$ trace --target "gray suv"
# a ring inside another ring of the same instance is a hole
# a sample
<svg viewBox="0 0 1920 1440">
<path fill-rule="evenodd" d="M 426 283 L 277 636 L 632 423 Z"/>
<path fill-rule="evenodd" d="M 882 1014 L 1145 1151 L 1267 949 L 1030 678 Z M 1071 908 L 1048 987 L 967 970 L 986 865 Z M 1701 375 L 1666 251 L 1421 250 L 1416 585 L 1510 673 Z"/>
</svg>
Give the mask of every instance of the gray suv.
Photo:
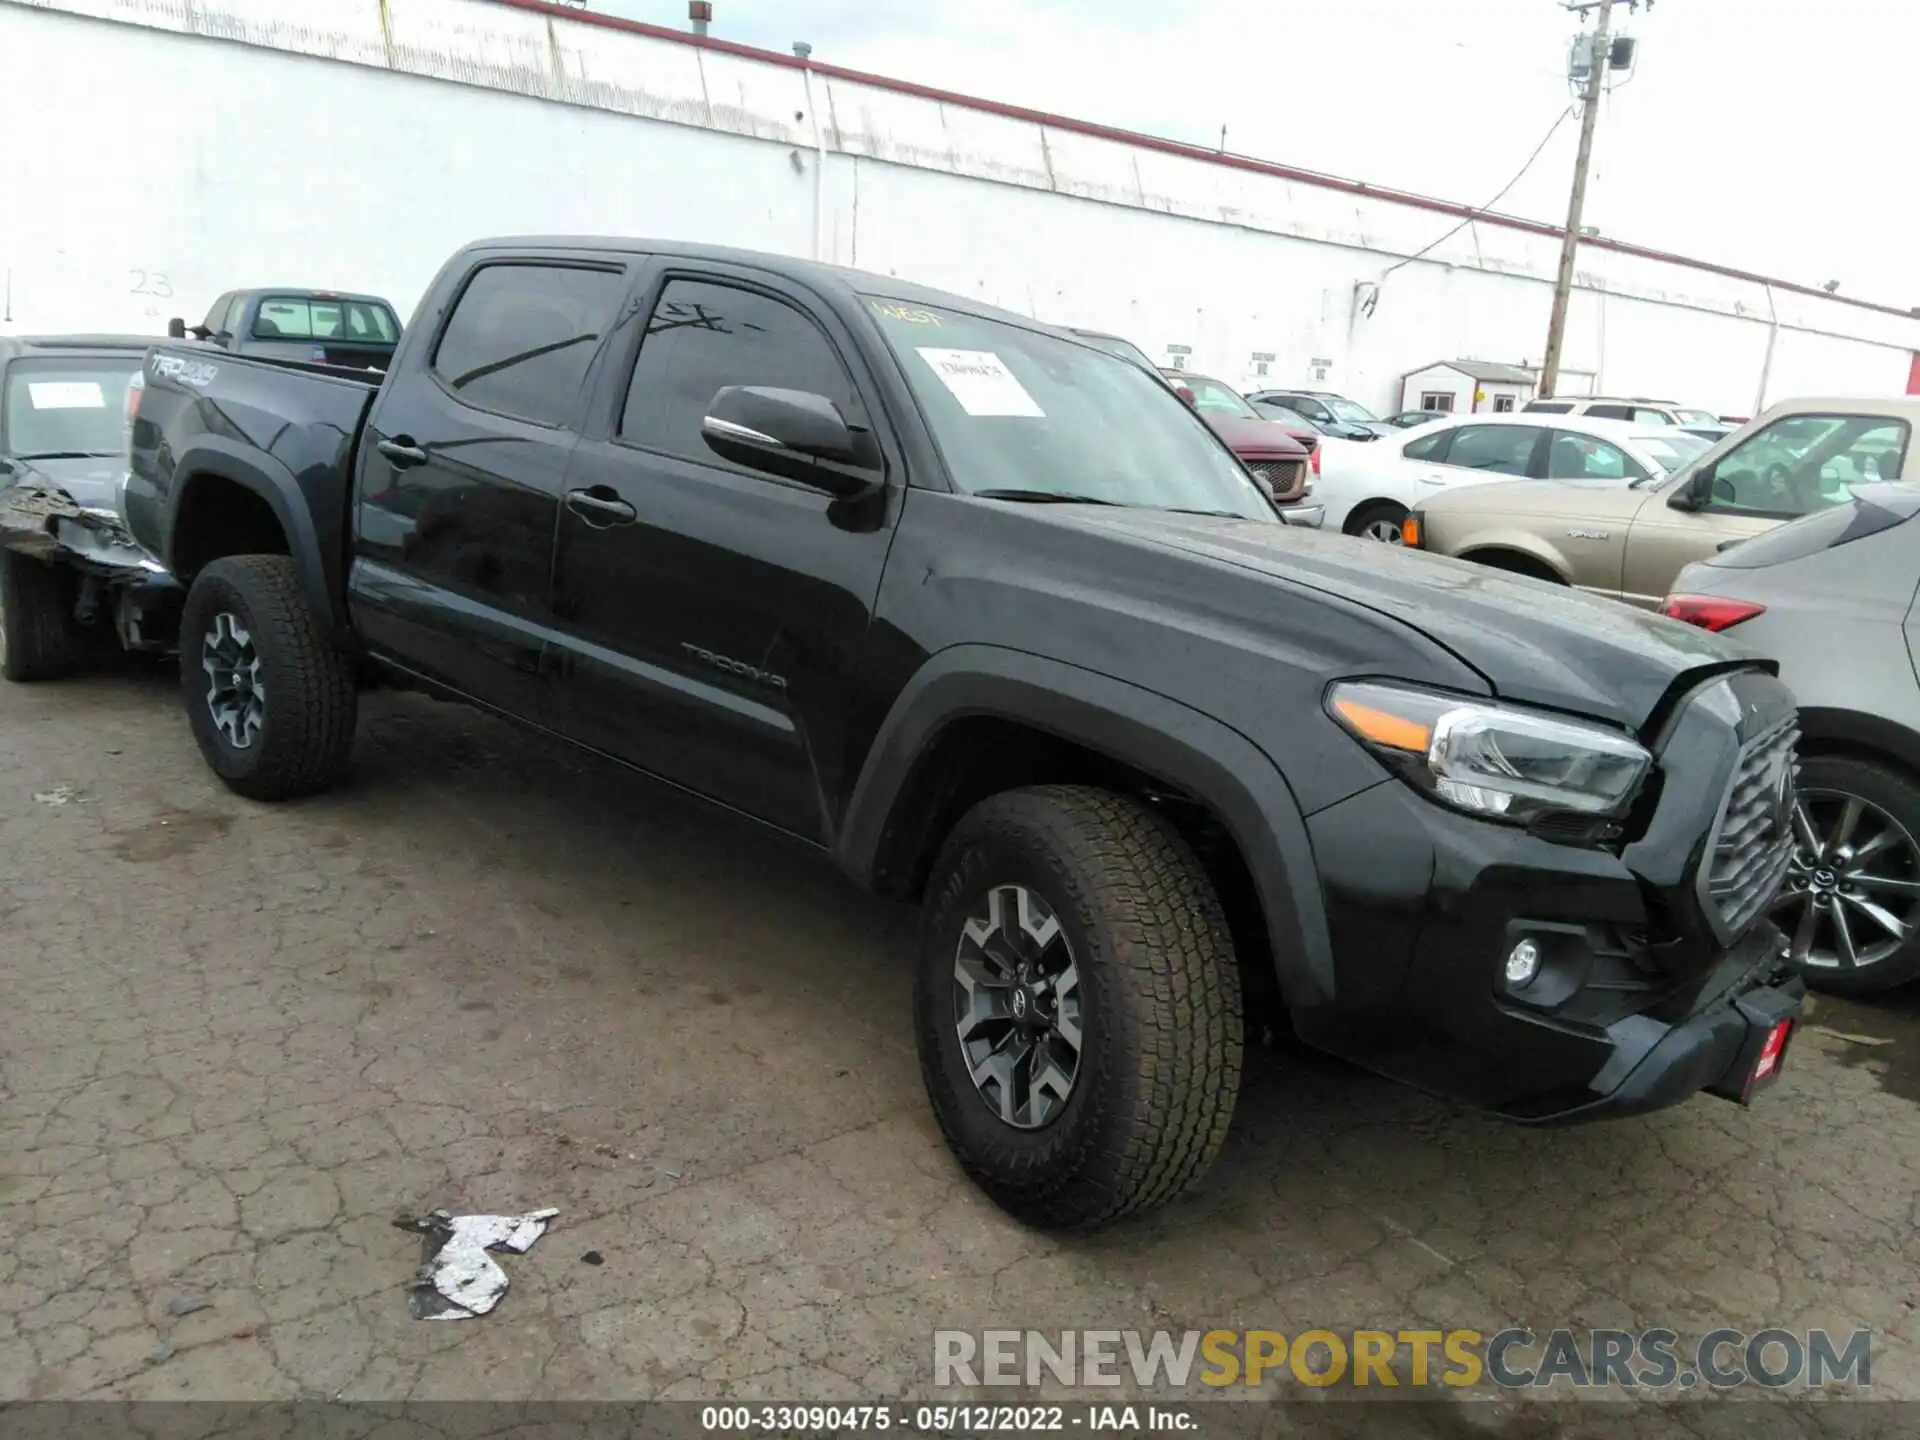
<svg viewBox="0 0 1920 1440">
<path fill-rule="evenodd" d="M 1741 648 L 1773 659 L 1801 703 L 1801 775 L 1795 822 L 1797 849 L 1774 918 L 1792 938 L 1792 953 L 1810 983 L 1843 994 L 1871 994 L 1920 978 L 1920 608 L 1920 485 L 1881 484 L 1855 487 L 1852 500 L 1770 531 L 1681 571 L 1662 613 L 1725 635 Z"/>
</svg>

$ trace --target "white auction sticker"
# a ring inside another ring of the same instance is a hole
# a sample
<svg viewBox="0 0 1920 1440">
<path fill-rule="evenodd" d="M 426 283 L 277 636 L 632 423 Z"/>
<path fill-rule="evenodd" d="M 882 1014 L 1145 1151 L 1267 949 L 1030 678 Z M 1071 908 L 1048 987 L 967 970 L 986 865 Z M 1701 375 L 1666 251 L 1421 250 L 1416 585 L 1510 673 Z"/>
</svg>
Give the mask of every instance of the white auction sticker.
<svg viewBox="0 0 1920 1440">
<path fill-rule="evenodd" d="M 996 353 L 985 351 L 919 347 L 917 352 L 952 393 L 969 415 L 984 417 L 1014 416 L 1044 418 L 1044 412 Z"/>
<path fill-rule="evenodd" d="M 92 381 L 70 381 L 66 382 L 29 382 L 27 387 L 32 407 L 37 410 L 80 409 L 106 409 L 106 402 L 100 383 Z"/>
</svg>

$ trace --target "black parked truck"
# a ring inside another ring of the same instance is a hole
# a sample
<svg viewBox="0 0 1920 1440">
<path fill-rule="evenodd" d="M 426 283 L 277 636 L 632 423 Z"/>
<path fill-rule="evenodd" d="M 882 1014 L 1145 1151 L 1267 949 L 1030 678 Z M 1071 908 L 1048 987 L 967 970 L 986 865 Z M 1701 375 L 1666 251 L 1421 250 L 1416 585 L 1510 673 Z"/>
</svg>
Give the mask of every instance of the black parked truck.
<svg viewBox="0 0 1920 1440">
<path fill-rule="evenodd" d="M 905 282 L 775 257 L 666 242 L 490 240 L 456 254 L 419 307 L 384 382 L 163 345 L 149 355 L 128 494 L 131 528 L 190 588 L 179 632 L 184 705 L 207 763 L 236 792 L 267 801 L 322 788 L 349 762 L 358 688 L 371 678 L 481 705 L 787 833 L 869 888 L 922 902 L 913 1021 L 933 1109 L 965 1168 L 1000 1204 L 1033 1223 L 1085 1227 L 1176 1196 L 1207 1169 L 1235 1108 L 1248 1010 L 1276 1003 L 1305 1040 L 1396 1077 L 1530 1123 L 1633 1114 L 1707 1092 L 1744 1101 L 1776 1074 L 1803 995 L 1763 914 L 1790 856 L 1795 706 L 1775 675 L 1700 631 L 1514 576 L 1287 527 L 1236 459 L 1158 379 L 1060 331 Z"/>
<path fill-rule="evenodd" d="M 294 287 L 265 287 L 230 291 L 218 296 L 199 325 L 189 326 L 179 317 L 169 322 L 169 335 L 176 339 L 192 337 L 230 352 L 383 372 L 391 362 L 402 328 L 392 305 L 382 297 Z"/>
</svg>

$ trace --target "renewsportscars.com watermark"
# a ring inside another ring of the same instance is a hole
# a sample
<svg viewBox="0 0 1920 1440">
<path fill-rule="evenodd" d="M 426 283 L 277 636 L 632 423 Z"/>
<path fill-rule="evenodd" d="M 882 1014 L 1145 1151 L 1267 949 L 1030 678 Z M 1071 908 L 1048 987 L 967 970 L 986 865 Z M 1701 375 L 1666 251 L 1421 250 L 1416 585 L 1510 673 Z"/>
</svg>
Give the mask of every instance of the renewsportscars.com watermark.
<svg viewBox="0 0 1920 1440">
<path fill-rule="evenodd" d="M 1073 1387 L 1117 1386 L 1130 1382 L 1139 1388 L 1259 1386 L 1273 1379 L 1312 1387 L 1397 1388 L 1496 1386 L 1508 1389 L 1542 1388 L 1562 1383 L 1581 1389 L 1818 1388 L 1834 1383 L 1872 1386 L 1872 1332 L 1718 1329 L 1691 1343 L 1667 1328 L 1642 1331 L 1509 1328 L 1489 1335 L 1473 1330 L 1309 1330 L 1290 1335 L 1270 1330 L 1152 1331 L 1091 1330 L 1050 1332 L 1003 1330 L 935 1331 L 933 1353 L 935 1386 L 1036 1386 L 1047 1380 Z"/>
</svg>

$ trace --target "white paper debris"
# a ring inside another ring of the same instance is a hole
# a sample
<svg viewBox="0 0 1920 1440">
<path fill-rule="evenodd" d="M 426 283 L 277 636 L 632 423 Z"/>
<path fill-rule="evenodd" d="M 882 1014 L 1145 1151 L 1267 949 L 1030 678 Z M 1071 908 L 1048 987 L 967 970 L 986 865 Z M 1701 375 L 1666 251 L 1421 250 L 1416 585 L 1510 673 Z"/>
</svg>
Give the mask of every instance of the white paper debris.
<svg viewBox="0 0 1920 1440">
<path fill-rule="evenodd" d="M 80 409 L 106 409 L 106 401 L 100 384 L 95 381 L 71 381 L 67 382 L 29 382 L 27 386 L 31 407 L 37 410 Z"/>
<path fill-rule="evenodd" d="M 921 347 L 916 350 L 970 416 L 988 417 L 1006 416 L 1044 418 L 1043 410 L 995 352 Z"/>
<path fill-rule="evenodd" d="M 51 791 L 35 793 L 34 798 L 38 803 L 50 806 L 63 806 L 83 798 L 80 791 L 71 786 L 61 786 Z"/>
<path fill-rule="evenodd" d="M 428 1234 L 428 1252 L 417 1275 L 411 1302 L 412 1313 L 419 1319 L 461 1320 L 489 1313 L 509 1287 L 508 1276 L 488 1251 L 527 1252 L 546 1231 L 549 1222 L 561 1212 L 555 1207 L 515 1216 L 491 1215 L 454 1216 L 442 1210 L 412 1221 L 407 1226 Z"/>
</svg>

